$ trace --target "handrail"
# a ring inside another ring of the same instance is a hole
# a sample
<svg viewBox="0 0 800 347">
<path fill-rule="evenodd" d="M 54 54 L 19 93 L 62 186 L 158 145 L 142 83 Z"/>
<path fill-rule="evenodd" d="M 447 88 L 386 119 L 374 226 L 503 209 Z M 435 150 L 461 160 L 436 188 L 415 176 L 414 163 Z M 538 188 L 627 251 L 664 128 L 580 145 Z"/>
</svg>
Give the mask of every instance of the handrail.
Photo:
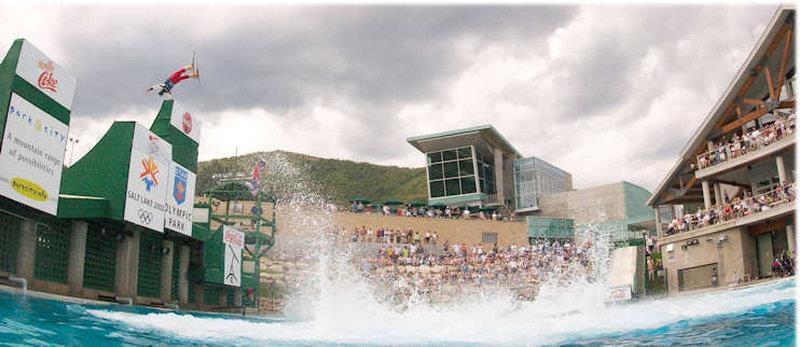
<svg viewBox="0 0 800 347">
<path fill-rule="evenodd" d="M 717 205 L 707 209 L 699 210 L 701 216 L 697 218 L 697 212 L 693 213 L 687 213 L 683 218 L 674 218 L 672 222 L 668 224 L 668 228 L 672 228 L 673 232 L 667 231 L 666 236 L 673 235 L 689 231 L 697 230 L 725 222 L 742 218 L 760 213 L 772 207 L 789 203 L 793 203 L 796 195 L 796 182 L 788 184 L 751 197 L 737 198 L 733 201 L 721 206 Z M 715 210 L 712 218 L 710 212 L 710 210 Z M 778 198 L 773 200 L 773 195 Z"/>
<path fill-rule="evenodd" d="M 759 132 L 756 141 L 751 141 L 740 140 L 731 142 L 727 142 L 697 156 L 696 159 L 697 168 L 702 169 L 726 162 L 730 160 L 771 145 L 787 138 L 791 138 L 794 132 L 787 123 L 781 134 L 770 138 L 771 133 L 776 132 L 775 125 L 770 125 L 757 129 Z M 724 153 L 719 153 L 720 149 L 724 149 Z"/>
</svg>

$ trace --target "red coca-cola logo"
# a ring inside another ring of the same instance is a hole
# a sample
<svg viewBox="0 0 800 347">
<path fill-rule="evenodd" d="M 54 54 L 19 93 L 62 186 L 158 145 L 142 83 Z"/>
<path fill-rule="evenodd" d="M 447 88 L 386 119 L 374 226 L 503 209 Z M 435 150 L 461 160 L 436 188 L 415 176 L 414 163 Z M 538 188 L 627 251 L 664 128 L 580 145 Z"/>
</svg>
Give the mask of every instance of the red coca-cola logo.
<svg viewBox="0 0 800 347">
<path fill-rule="evenodd" d="M 192 118 L 189 112 L 184 112 L 182 118 L 182 129 L 186 135 L 191 133 L 193 124 L 192 123 Z"/>
<path fill-rule="evenodd" d="M 54 69 L 54 64 L 51 62 L 45 62 L 39 61 L 39 66 L 42 70 L 42 71 L 38 78 L 37 83 L 39 88 L 53 92 L 57 92 L 58 84 L 58 80 L 54 77 L 53 73 Z"/>
</svg>

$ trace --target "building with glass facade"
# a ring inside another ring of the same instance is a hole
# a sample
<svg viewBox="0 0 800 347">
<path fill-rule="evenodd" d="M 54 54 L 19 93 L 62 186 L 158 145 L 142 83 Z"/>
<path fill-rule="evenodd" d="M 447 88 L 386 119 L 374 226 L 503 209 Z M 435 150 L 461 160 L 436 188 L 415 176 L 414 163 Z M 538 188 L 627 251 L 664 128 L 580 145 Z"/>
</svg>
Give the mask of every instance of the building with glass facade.
<svg viewBox="0 0 800 347">
<path fill-rule="evenodd" d="M 564 192 L 572 190 L 572 178 L 571 174 L 550 164 L 545 161 L 535 157 L 527 158 L 515 160 L 513 164 L 514 183 L 515 213 L 520 214 L 524 214 L 540 210 L 539 201 L 540 196 Z"/>
<path fill-rule="evenodd" d="M 518 151 L 491 125 L 484 125 L 469 128 L 415 137 L 407 139 L 410 144 L 425 154 L 427 171 L 428 201 L 430 205 L 441 204 L 451 206 L 503 206 L 514 212 L 513 161 L 522 157 Z"/>
</svg>

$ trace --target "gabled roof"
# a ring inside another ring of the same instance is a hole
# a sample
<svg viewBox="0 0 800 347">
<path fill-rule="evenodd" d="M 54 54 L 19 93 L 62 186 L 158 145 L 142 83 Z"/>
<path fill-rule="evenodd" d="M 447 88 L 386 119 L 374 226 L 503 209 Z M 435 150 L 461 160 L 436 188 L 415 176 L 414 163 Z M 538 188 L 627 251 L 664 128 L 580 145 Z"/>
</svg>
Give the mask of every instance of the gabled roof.
<svg viewBox="0 0 800 347">
<path fill-rule="evenodd" d="M 501 134 L 491 125 L 482 125 L 472 127 L 442 132 L 426 135 L 417 136 L 408 138 L 407 142 L 419 150 L 424 153 L 428 151 L 424 143 L 436 140 L 451 138 L 468 135 L 479 135 L 490 140 L 494 144 L 499 146 L 521 158 L 522 156 L 505 137 Z"/>
<path fill-rule="evenodd" d="M 703 121 L 700 126 L 693 134 L 681 152 L 680 157 L 654 191 L 647 201 L 648 205 L 653 206 L 660 203 L 659 198 L 666 192 L 670 182 L 674 180 L 681 170 L 685 168 L 694 161 L 694 154 L 702 147 L 706 147 L 707 139 L 713 132 L 717 124 L 722 121 L 728 106 L 737 98 L 736 94 L 747 82 L 748 78 L 755 68 L 764 63 L 764 56 L 769 48 L 769 44 L 778 38 L 784 23 L 788 21 L 794 21 L 794 13 L 795 9 L 793 5 L 780 5 L 776 11 L 761 37 L 720 98 Z M 795 62 L 790 58 L 789 63 L 793 67 Z"/>
</svg>

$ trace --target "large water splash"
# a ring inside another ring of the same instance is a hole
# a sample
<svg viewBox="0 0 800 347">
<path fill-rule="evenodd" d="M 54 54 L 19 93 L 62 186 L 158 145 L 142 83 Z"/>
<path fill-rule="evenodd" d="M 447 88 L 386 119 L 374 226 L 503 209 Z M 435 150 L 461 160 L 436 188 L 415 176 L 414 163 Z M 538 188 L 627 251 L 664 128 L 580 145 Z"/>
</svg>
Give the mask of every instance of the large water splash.
<svg viewBox="0 0 800 347">
<path fill-rule="evenodd" d="M 519 301 L 506 288 L 490 287 L 467 293 L 442 303 L 432 304 L 413 296 L 401 305 L 386 299 L 374 282 L 364 279 L 357 260 L 361 255 L 359 245 L 336 243 L 331 235 L 331 216 L 322 199 L 306 191 L 297 193 L 283 206 L 291 215 L 291 238 L 278 239 L 282 251 L 304 251 L 303 261 L 312 263 L 311 271 L 288 284 L 290 293 L 286 302 L 285 319 L 263 321 L 200 317 L 189 314 L 162 313 L 138 314 L 104 310 L 88 310 L 92 315 L 141 329 L 156 330 L 183 338 L 221 344 L 265 342 L 404 344 L 452 343 L 495 344 L 542 344 L 555 343 L 576 337 L 660 327 L 675 322 L 737 312 L 767 303 L 794 299 L 794 286 L 778 283 L 751 289 L 679 297 L 620 305 L 605 305 L 607 289 L 603 280 L 608 266 L 609 241 L 605 232 L 592 226 L 582 226 L 576 234 L 593 242 L 594 246 L 589 254 L 591 274 L 568 277 L 546 274 L 534 301 Z M 291 165 L 285 165 L 282 172 L 293 172 Z M 391 285 L 406 286 L 413 284 L 399 281 Z M 302 182 L 297 176 L 292 181 Z"/>
</svg>

